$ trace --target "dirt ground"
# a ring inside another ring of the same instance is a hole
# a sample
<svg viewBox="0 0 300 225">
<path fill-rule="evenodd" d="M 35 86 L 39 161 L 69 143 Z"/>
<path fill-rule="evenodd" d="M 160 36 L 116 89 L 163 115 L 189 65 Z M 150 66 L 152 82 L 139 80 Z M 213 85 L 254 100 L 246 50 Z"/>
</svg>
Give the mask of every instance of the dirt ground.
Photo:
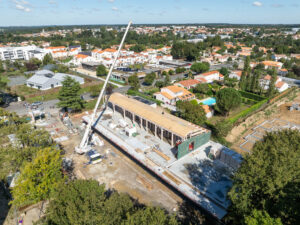
<svg viewBox="0 0 300 225">
<path fill-rule="evenodd" d="M 75 146 L 78 146 L 81 140 L 81 135 L 78 133 L 70 133 L 66 126 L 60 121 L 56 114 L 46 121 L 49 123 L 45 128 L 51 134 L 53 138 L 57 138 L 67 136 L 68 140 L 59 143 L 64 147 L 65 153 L 65 157 L 72 158 L 74 163 L 74 173 L 78 179 L 94 179 L 102 183 L 106 184 L 106 188 L 110 189 L 114 189 L 120 192 L 127 193 L 140 202 L 145 204 L 162 207 L 171 212 L 178 210 L 178 205 L 182 202 L 181 198 L 142 168 L 126 156 L 115 147 L 101 138 L 100 139 L 104 141 L 104 146 L 95 148 L 105 157 L 101 163 L 94 165 L 87 165 L 87 160 L 86 156 L 74 153 Z M 41 216 L 40 209 L 41 205 L 37 204 L 24 211 L 15 213 L 13 209 L 10 209 L 7 215 L 3 216 L 2 220 L 4 225 L 11 225 L 16 224 L 16 219 L 23 219 L 23 224 L 31 225 Z M 72 116 L 72 121 L 74 126 L 79 129 L 82 122 L 81 118 L 84 114 Z"/>
<path fill-rule="evenodd" d="M 73 153 L 75 145 L 78 145 L 81 139 L 76 134 L 73 138 L 63 144 L 66 148 L 67 154 L 75 161 L 75 173 L 77 177 L 81 177 L 83 179 L 93 179 L 97 180 L 101 183 L 105 183 L 107 188 L 114 189 L 120 192 L 124 192 L 129 194 L 134 198 L 138 199 L 142 203 L 158 206 L 165 208 L 169 211 L 177 210 L 177 204 L 183 200 L 175 194 L 159 181 L 126 156 L 115 147 L 102 138 L 100 139 L 104 141 L 104 146 L 100 147 L 97 147 L 98 152 L 105 157 L 101 163 L 94 165 L 84 165 L 88 161 L 84 156 L 78 155 Z M 74 125 L 80 126 L 82 118 L 77 116 L 72 118 Z"/>
<path fill-rule="evenodd" d="M 269 106 L 264 110 L 260 112 L 255 114 L 248 118 L 242 123 L 232 129 L 232 130 L 226 138 L 228 142 L 235 143 L 230 147 L 239 153 L 244 154 L 248 152 L 240 148 L 240 145 L 245 142 L 245 137 L 253 133 L 254 131 L 253 129 L 267 120 L 271 121 L 276 119 L 296 124 L 300 125 L 300 111 L 295 110 L 293 111 L 289 111 L 289 107 L 294 103 L 300 103 L 300 93 L 298 89 L 295 92 Z M 249 150 L 253 147 L 254 143 L 247 142 L 244 147 Z M 261 130 L 258 134 L 260 139 L 262 137 L 265 131 Z M 266 128 L 271 128 L 268 124 L 265 124 Z"/>
</svg>

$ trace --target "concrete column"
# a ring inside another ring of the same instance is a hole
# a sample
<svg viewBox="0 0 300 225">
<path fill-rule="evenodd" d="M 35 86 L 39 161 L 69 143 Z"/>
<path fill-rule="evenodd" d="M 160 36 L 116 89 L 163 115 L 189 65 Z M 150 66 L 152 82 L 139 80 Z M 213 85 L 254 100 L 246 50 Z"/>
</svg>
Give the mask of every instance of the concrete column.
<svg viewBox="0 0 300 225">
<path fill-rule="evenodd" d="M 174 144 L 174 136 L 172 132 L 171 134 L 171 145 L 173 148 Z"/>
<path fill-rule="evenodd" d="M 163 128 L 161 128 L 161 130 L 160 139 L 163 140 Z"/>
<path fill-rule="evenodd" d="M 115 113 L 115 104 L 112 104 L 113 108 L 113 113 Z"/>
<path fill-rule="evenodd" d="M 157 127 L 154 123 L 154 129 L 155 137 L 157 137 Z"/>
</svg>

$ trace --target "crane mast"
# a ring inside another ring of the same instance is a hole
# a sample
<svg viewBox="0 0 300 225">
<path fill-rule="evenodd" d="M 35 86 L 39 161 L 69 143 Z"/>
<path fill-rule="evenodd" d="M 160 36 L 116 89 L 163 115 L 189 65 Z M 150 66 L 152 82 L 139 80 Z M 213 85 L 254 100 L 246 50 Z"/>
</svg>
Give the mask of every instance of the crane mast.
<svg viewBox="0 0 300 225">
<path fill-rule="evenodd" d="M 112 73 L 112 71 L 118 59 L 121 50 L 125 40 L 130 27 L 132 23 L 132 21 L 131 20 L 128 24 L 128 25 L 122 39 L 118 49 L 117 54 L 115 57 L 105 81 L 98 98 L 94 109 L 92 114 L 91 118 L 90 118 L 84 134 L 80 144 L 78 147 L 76 147 L 75 151 L 79 153 L 83 153 L 85 152 L 84 149 L 86 149 L 88 144 L 89 135 L 92 125 L 93 122 L 95 118 L 97 109 L 100 103 L 102 98 L 108 82 Z"/>
</svg>

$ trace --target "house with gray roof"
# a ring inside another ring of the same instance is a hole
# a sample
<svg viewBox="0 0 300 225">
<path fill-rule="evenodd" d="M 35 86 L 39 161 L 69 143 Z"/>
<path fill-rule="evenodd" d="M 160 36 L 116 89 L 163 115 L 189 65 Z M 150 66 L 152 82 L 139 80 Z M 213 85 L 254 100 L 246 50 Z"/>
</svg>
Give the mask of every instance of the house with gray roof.
<svg viewBox="0 0 300 225">
<path fill-rule="evenodd" d="M 68 76 L 74 79 L 81 84 L 84 84 L 84 78 L 68 74 L 60 73 L 55 73 L 49 70 L 41 70 L 39 71 L 38 71 L 31 77 L 26 81 L 26 85 L 29 87 L 41 90 L 49 90 L 49 89 L 57 87 L 62 86 L 62 81 Z"/>
</svg>

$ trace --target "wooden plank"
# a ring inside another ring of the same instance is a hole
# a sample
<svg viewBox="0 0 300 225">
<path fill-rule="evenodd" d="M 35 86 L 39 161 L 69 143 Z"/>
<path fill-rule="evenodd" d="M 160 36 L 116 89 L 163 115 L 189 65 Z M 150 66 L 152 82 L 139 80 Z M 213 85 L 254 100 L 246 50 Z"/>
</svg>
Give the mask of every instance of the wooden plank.
<svg viewBox="0 0 300 225">
<path fill-rule="evenodd" d="M 153 147 L 153 151 L 156 152 L 156 153 L 167 161 L 169 161 L 171 158 L 160 151 L 154 148 Z"/>
</svg>

